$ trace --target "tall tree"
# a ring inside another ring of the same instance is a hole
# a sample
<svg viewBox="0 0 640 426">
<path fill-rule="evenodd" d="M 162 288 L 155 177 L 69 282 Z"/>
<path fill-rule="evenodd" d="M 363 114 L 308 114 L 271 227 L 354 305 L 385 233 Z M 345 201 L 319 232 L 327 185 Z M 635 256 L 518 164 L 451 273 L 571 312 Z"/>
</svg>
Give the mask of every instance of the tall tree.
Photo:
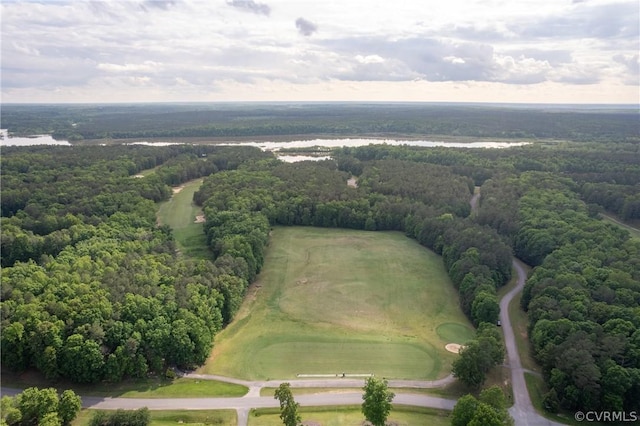
<svg viewBox="0 0 640 426">
<path fill-rule="evenodd" d="M 467 426 L 473 418 L 477 408 L 479 404 L 479 402 L 472 394 L 468 394 L 459 398 L 451 414 L 451 426 Z"/>
<path fill-rule="evenodd" d="M 275 390 L 274 398 L 279 400 L 281 413 L 280 417 L 285 426 L 297 426 L 301 421 L 301 417 L 298 413 L 299 404 L 295 402 L 293 395 L 290 388 L 290 383 L 281 383 L 279 387 Z"/>
<path fill-rule="evenodd" d="M 477 333 L 477 337 L 466 345 L 460 352 L 459 358 L 455 360 L 452 366 L 452 372 L 454 376 L 467 385 L 472 387 L 479 388 L 485 381 L 486 375 L 489 370 L 503 361 L 505 353 L 504 345 L 501 340 L 496 328 L 493 324 L 485 323 L 481 323 Z"/>
<path fill-rule="evenodd" d="M 451 426 L 513 426 L 514 422 L 512 417 L 509 414 L 506 407 L 506 400 L 503 391 L 496 385 L 482 391 L 479 396 L 479 400 L 472 395 L 468 394 L 460 398 L 453 409 L 451 416 Z"/>
<path fill-rule="evenodd" d="M 82 406 L 81 399 L 74 391 L 70 390 L 65 390 L 60 397 L 58 408 L 58 415 L 61 421 L 64 425 L 70 424 L 72 420 L 76 417 Z"/>
<path fill-rule="evenodd" d="M 392 403 L 395 393 L 388 391 L 388 383 L 385 379 L 381 380 L 374 377 L 370 377 L 365 381 L 362 407 L 361 410 L 367 420 L 374 426 L 384 426 L 387 419 L 392 408 Z"/>
</svg>

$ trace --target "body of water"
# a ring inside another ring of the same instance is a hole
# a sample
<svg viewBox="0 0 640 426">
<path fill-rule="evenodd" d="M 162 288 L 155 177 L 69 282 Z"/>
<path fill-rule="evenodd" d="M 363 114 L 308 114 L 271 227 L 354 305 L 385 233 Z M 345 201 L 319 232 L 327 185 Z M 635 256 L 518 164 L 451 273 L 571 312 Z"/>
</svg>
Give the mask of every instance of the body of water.
<svg viewBox="0 0 640 426">
<path fill-rule="evenodd" d="M 292 163 L 290 162 L 311 161 L 316 161 L 327 160 L 331 158 L 330 156 L 320 156 L 298 155 L 283 155 L 277 154 L 277 158 L 282 161 Z"/>
<path fill-rule="evenodd" d="M 418 140 L 375 139 L 367 138 L 338 138 L 334 139 L 321 139 L 299 140 L 284 142 L 256 141 L 223 143 L 217 145 L 232 146 L 254 146 L 266 151 L 273 151 L 281 161 L 292 162 L 310 160 L 317 161 L 331 158 L 325 155 L 319 156 L 288 154 L 278 154 L 279 150 L 285 148 L 313 148 L 356 147 L 374 144 L 385 144 L 395 146 L 404 145 L 426 147 L 476 148 L 506 148 L 527 145 L 531 142 L 506 142 L 488 141 L 462 142 Z M 62 145 L 70 145 L 69 141 L 54 140 L 51 135 L 37 135 L 26 137 L 9 137 L 7 129 L 1 129 L 0 134 L 0 146 Z M 182 142 L 161 141 L 155 142 L 132 142 L 131 145 L 164 146 L 182 144 Z"/>
<path fill-rule="evenodd" d="M 377 139 L 365 138 L 338 138 L 336 139 L 321 139 L 297 140 L 282 142 L 260 141 L 234 142 L 222 143 L 217 145 L 230 146 L 254 146 L 266 151 L 274 152 L 280 160 L 287 162 L 309 161 L 318 161 L 332 158 L 329 156 L 312 156 L 302 154 L 298 155 L 294 153 L 279 154 L 278 151 L 284 148 L 318 148 L 353 147 L 366 146 L 372 144 L 384 144 L 396 146 L 405 145 L 427 147 L 477 148 L 506 148 L 527 145 L 531 142 L 505 142 L 489 141 L 461 142 L 418 140 Z M 180 143 L 178 142 L 151 142 L 144 141 L 131 143 L 136 144 L 152 146 L 165 146 Z"/>
<path fill-rule="evenodd" d="M 56 140 L 50 135 L 35 135 L 27 137 L 10 137 L 7 129 L 0 129 L 0 146 L 21 146 L 44 145 L 65 145 L 69 146 L 71 144 L 67 141 L 61 140 Z"/>
<path fill-rule="evenodd" d="M 266 151 L 277 151 L 282 148 L 301 148 L 324 147 L 330 148 L 347 146 L 348 147 L 355 147 L 364 146 L 372 144 L 384 144 L 396 146 L 405 145 L 427 147 L 477 148 L 504 148 L 527 145 L 531 142 L 503 142 L 489 141 L 461 142 L 418 140 L 375 139 L 365 138 L 339 138 L 337 139 L 323 139 L 297 140 L 285 142 L 268 142 L 270 141 L 228 143 L 223 145 L 242 145 L 258 147 Z"/>
</svg>

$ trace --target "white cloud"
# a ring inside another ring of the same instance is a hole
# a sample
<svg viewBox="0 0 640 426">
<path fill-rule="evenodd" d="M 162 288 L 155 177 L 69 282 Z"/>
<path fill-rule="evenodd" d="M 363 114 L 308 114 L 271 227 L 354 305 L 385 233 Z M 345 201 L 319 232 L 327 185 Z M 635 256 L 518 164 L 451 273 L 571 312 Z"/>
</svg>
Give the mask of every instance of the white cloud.
<svg viewBox="0 0 640 426">
<path fill-rule="evenodd" d="M 268 16 L 270 14 L 271 10 L 268 4 L 262 3 L 257 3 L 252 0 L 232 0 L 227 3 L 231 6 L 254 13 Z"/>
<path fill-rule="evenodd" d="M 14 41 L 13 43 L 12 41 L 12 46 L 15 51 L 26 55 L 33 56 L 40 56 L 40 52 L 38 49 L 30 47 L 24 43 L 19 41 Z"/>
<path fill-rule="evenodd" d="M 382 63 L 386 61 L 383 58 L 378 55 L 370 55 L 364 56 L 360 55 L 356 55 L 355 58 L 357 62 L 364 64 L 369 64 Z"/>
<path fill-rule="evenodd" d="M 467 62 L 462 58 L 454 56 L 447 56 L 443 58 L 443 61 L 446 62 L 453 64 L 464 64 Z"/>
<path fill-rule="evenodd" d="M 157 63 L 153 61 L 144 61 L 143 63 L 135 64 L 130 64 L 128 63 L 123 65 L 108 63 L 101 63 L 97 65 L 98 69 L 103 71 L 120 73 L 143 72 L 150 72 L 157 71 L 161 68 L 161 64 Z"/>
<path fill-rule="evenodd" d="M 239 99 L 252 96 L 250 86 L 283 101 L 295 93 L 319 99 L 329 94 L 360 93 L 359 87 L 376 87 L 375 93 L 397 101 L 414 94 L 397 89 L 400 83 L 415 80 L 449 90 L 453 99 L 463 93 L 479 93 L 480 84 L 503 84 L 502 90 L 512 89 L 514 96 L 528 92 L 530 87 L 560 85 L 582 100 L 586 85 L 601 86 L 612 102 L 626 102 L 634 98 L 610 87 L 627 87 L 627 93 L 638 92 L 639 8 L 636 0 L 591 0 L 584 2 L 562 2 L 554 0 L 450 0 L 444 3 L 427 0 L 408 0 L 400 2 L 371 2 L 366 0 L 301 2 L 296 0 L 132 0 L 128 1 L 50 2 L 3 2 L 0 6 L 2 17 L 2 99 L 6 102 L 87 98 L 87 93 L 106 93 L 105 101 L 132 97 L 179 100 L 206 100 L 210 93 L 219 94 L 234 86 Z M 382 90 L 384 83 L 396 90 Z"/>
<path fill-rule="evenodd" d="M 511 56 L 506 56 L 496 55 L 494 58 L 495 81 L 510 83 L 528 84 L 539 83 L 548 80 L 547 74 L 553 69 L 548 62 L 522 56 L 515 58 Z"/>
</svg>

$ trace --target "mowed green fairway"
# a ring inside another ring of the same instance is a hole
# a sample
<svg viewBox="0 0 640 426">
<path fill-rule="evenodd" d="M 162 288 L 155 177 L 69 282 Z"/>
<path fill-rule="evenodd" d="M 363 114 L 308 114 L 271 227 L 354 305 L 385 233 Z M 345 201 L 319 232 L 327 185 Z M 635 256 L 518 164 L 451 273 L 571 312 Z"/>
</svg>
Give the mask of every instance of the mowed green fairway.
<svg viewBox="0 0 640 426">
<path fill-rule="evenodd" d="M 206 238 L 203 232 L 203 223 L 195 223 L 196 216 L 202 214 L 201 209 L 192 202 L 194 193 L 198 190 L 202 183 L 201 179 L 188 182 L 181 186 L 178 192 L 174 188 L 174 194 L 170 200 L 159 204 L 157 216 L 159 223 L 170 226 L 173 230 L 174 236 L 179 249 L 187 256 L 199 258 L 211 259 L 212 255 L 206 244 Z"/>
<path fill-rule="evenodd" d="M 447 343 L 464 343 L 473 337 L 473 329 L 458 307 L 458 297 L 444 270 L 440 257 L 398 232 L 375 232 L 303 227 L 280 227 L 273 230 L 263 270 L 250 289 L 236 320 L 217 336 L 213 354 L 201 372 L 250 379 L 281 379 L 292 378 L 299 374 L 373 374 L 390 378 L 433 379 L 448 375 L 455 356 L 444 349 Z"/>
</svg>

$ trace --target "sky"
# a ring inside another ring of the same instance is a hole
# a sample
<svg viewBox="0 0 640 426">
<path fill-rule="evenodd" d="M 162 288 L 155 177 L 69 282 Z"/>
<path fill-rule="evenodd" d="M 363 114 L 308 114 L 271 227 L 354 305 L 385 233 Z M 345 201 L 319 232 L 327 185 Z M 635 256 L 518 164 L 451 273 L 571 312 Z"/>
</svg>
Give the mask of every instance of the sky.
<svg viewBox="0 0 640 426">
<path fill-rule="evenodd" d="M 634 0 L 197 0 L 33 1 L 1 0 L 1 99 L 2 103 L 107 102 L 351 101 L 551 103 L 640 103 L 640 1 Z"/>
</svg>

